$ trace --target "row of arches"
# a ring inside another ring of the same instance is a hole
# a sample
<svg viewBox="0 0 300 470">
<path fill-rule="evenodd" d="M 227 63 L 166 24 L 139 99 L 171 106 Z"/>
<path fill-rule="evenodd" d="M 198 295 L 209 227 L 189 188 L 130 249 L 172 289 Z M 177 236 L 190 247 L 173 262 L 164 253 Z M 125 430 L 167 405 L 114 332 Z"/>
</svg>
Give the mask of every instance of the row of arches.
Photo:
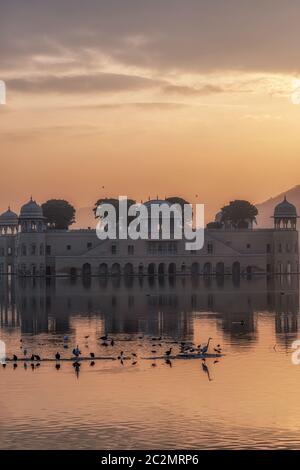
<svg viewBox="0 0 300 470">
<path fill-rule="evenodd" d="M 178 266 L 174 262 L 170 263 L 152 263 L 146 264 L 140 263 L 136 269 L 132 263 L 127 263 L 123 266 L 119 263 L 114 263 L 110 266 L 106 263 L 101 263 L 99 266 L 98 271 L 92 271 L 91 263 L 86 263 L 82 266 L 81 273 L 84 277 L 93 275 L 106 276 L 119 276 L 123 275 L 128 276 L 138 275 L 145 276 L 160 276 L 182 274 L 201 275 L 208 276 L 212 275 L 223 276 L 226 274 L 231 274 L 236 277 L 241 276 L 241 267 L 239 262 L 233 263 L 229 272 L 225 268 L 224 262 L 219 262 L 214 266 L 209 262 L 205 263 L 201 268 L 200 263 L 195 262 L 188 266 L 184 263 Z M 76 277 L 79 273 L 77 268 L 73 267 L 69 270 L 72 277 Z M 251 274 L 253 269 L 249 266 L 246 271 L 247 274 Z"/>
</svg>

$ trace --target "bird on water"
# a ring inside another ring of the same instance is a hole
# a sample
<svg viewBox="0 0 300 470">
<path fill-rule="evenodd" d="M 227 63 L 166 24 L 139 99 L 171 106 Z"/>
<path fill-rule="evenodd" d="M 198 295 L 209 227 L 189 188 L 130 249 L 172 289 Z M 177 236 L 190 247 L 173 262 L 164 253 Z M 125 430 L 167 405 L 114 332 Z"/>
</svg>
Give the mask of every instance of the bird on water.
<svg viewBox="0 0 300 470">
<path fill-rule="evenodd" d="M 73 349 L 73 355 L 77 357 L 79 357 L 81 353 L 81 352 L 78 345 L 77 346 L 77 347 Z"/>
<path fill-rule="evenodd" d="M 119 356 L 118 357 L 119 360 L 123 360 L 124 356 L 124 351 L 121 351 Z"/>
<path fill-rule="evenodd" d="M 206 354 L 208 352 L 210 343 L 211 342 L 213 338 L 210 337 L 208 340 L 207 344 L 201 349 L 201 354 Z"/>
</svg>

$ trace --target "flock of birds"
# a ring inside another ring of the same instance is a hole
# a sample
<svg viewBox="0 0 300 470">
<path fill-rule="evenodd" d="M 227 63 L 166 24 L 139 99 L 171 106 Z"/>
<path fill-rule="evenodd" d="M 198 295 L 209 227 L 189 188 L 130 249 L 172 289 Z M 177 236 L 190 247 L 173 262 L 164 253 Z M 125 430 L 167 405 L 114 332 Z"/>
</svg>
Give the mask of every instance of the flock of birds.
<svg viewBox="0 0 300 470">
<path fill-rule="evenodd" d="M 211 380 L 208 367 L 206 363 L 206 357 L 209 353 L 210 344 L 213 338 L 209 337 L 207 343 L 196 346 L 193 342 L 175 341 L 166 341 L 161 337 L 156 338 L 151 338 L 151 354 L 160 354 L 159 356 L 147 358 L 152 360 L 159 359 L 164 359 L 166 364 L 172 367 L 172 359 L 183 357 L 200 357 L 202 360 L 202 369 L 208 376 L 209 380 Z M 40 367 L 42 361 L 54 361 L 56 370 L 61 369 L 61 361 L 66 360 L 71 361 L 76 374 L 78 375 L 81 367 L 82 360 L 89 360 L 91 367 L 95 366 L 95 362 L 97 359 L 95 352 L 90 352 L 88 357 L 83 357 L 78 344 L 72 351 L 73 356 L 69 359 L 63 358 L 59 350 L 55 353 L 54 357 L 46 359 L 37 354 L 32 354 L 29 358 L 27 348 L 23 347 L 21 338 L 21 344 L 20 348 L 23 352 L 23 358 L 19 358 L 15 353 L 8 361 L 13 363 L 13 368 L 16 369 L 19 362 L 23 362 L 24 369 L 27 369 L 29 364 L 32 370 Z M 125 360 L 130 360 L 133 367 L 138 363 L 138 355 L 134 351 L 127 354 L 122 350 L 117 357 L 112 359 L 117 359 L 123 365 Z M 102 341 L 101 346 L 105 348 L 109 347 L 114 348 L 116 341 L 114 338 L 109 338 L 107 334 L 97 339 Z M 222 353 L 222 349 L 219 343 L 213 350 L 214 352 L 209 357 L 219 357 Z M 173 345 L 169 349 L 161 353 L 158 353 L 158 348 L 161 350 L 166 343 Z M 64 336 L 63 343 L 64 348 L 68 349 L 68 336 Z M 152 362 L 151 365 L 153 368 L 157 366 L 157 362 Z M 172 354 L 175 348 L 175 344 L 179 352 Z M 8 362 L 4 362 L 1 367 L 6 368 Z M 144 335 L 137 338 L 140 340 L 144 339 Z M 83 337 L 87 342 L 89 335 Z M 126 341 L 132 341 L 129 337 Z M 214 363 L 219 362 L 216 359 Z"/>
</svg>

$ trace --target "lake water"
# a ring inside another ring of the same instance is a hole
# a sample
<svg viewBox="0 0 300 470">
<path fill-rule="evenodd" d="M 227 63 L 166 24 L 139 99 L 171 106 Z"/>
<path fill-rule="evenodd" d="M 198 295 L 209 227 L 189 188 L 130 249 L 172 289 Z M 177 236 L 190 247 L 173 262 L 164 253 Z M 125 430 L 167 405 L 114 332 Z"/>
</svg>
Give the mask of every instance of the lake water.
<svg viewBox="0 0 300 470">
<path fill-rule="evenodd" d="M 58 280 L 47 283 L 43 280 L 0 280 L 0 339 L 5 341 L 8 355 L 23 356 L 21 346 L 43 358 L 53 358 L 57 350 L 68 359 L 77 343 L 85 357 L 93 352 L 98 356 L 117 357 L 122 349 L 128 357 L 134 352 L 138 357 L 126 361 L 98 360 L 93 367 L 85 360 L 77 374 L 71 362 L 62 362 L 58 371 L 55 362 L 42 362 L 39 368 L 25 370 L 22 361 L 15 370 L 12 363 L 0 368 L 0 449 L 136 449 L 295 448 L 300 449 L 300 367 L 291 363 L 292 342 L 299 337 L 299 296 L 298 277 L 285 277 L 268 281 L 264 278 L 242 279 L 238 284 L 229 279 L 127 279 Z M 212 337 L 212 350 L 218 344 L 222 345 L 224 356 L 218 360 L 208 359 L 204 371 L 201 359 L 175 360 L 168 364 L 162 359 L 143 359 L 152 356 L 159 356 L 172 346 L 175 354 L 178 350 L 177 341 L 193 341 L 196 345 L 207 342 L 208 337 Z M 98 338 L 106 333 L 116 344 L 105 347 Z M 66 334 L 69 338 L 65 349 L 63 338 Z"/>
</svg>

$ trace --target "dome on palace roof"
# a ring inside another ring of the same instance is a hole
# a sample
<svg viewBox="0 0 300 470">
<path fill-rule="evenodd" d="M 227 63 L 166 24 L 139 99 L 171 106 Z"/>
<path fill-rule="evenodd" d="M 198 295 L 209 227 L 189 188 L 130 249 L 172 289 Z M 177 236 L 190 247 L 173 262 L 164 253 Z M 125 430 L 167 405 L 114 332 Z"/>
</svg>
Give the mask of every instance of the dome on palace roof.
<svg viewBox="0 0 300 470">
<path fill-rule="evenodd" d="M 20 212 L 20 218 L 27 219 L 25 218 L 32 219 L 43 218 L 43 211 L 41 206 L 39 205 L 31 198 L 29 202 L 23 205 Z"/>
<path fill-rule="evenodd" d="M 18 223 L 18 218 L 17 214 L 10 210 L 10 208 L 8 208 L 8 210 L 2 214 L 0 216 L 0 225 L 9 225 L 7 226 L 17 225 Z"/>
<path fill-rule="evenodd" d="M 284 197 L 284 200 L 275 207 L 274 213 L 274 217 L 279 218 L 297 218 L 297 210 L 295 206 L 291 203 L 287 201 L 286 197 Z"/>
</svg>

